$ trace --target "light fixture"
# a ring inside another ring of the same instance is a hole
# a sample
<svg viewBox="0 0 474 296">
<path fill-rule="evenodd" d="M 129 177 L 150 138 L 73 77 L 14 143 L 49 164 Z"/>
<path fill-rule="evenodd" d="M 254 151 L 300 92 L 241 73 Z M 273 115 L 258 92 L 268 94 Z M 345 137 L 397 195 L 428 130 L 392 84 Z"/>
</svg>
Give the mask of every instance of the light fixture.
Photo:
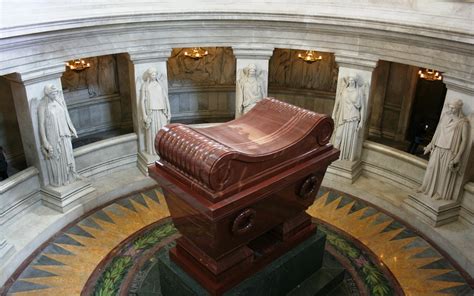
<svg viewBox="0 0 474 296">
<path fill-rule="evenodd" d="M 199 47 L 194 47 L 189 51 L 185 51 L 184 54 L 187 57 L 189 57 L 196 60 L 200 59 L 208 55 L 208 51 L 203 49 Z"/>
<path fill-rule="evenodd" d="M 311 50 L 307 50 L 304 54 L 299 53 L 297 57 L 301 59 L 305 62 L 309 64 L 313 63 L 314 62 L 322 60 L 322 56 L 317 54 L 315 51 Z"/>
<path fill-rule="evenodd" d="M 418 72 L 419 77 L 423 79 L 431 81 L 442 80 L 442 76 L 440 72 L 433 69 L 428 69 L 424 68 L 426 69 L 420 69 Z"/>
<path fill-rule="evenodd" d="M 67 62 L 66 65 L 68 67 L 72 70 L 79 72 L 84 70 L 90 67 L 90 63 L 85 61 L 84 59 L 74 59 L 74 60 Z"/>
</svg>

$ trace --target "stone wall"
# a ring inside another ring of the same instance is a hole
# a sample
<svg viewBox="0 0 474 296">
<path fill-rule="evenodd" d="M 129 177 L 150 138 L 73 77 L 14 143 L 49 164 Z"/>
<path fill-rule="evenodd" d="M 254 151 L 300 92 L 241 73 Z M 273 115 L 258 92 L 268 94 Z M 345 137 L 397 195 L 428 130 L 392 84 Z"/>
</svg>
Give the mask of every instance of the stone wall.
<svg viewBox="0 0 474 296">
<path fill-rule="evenodd" d="M 418 67 L 381 60 L 374 71 L 371 98 L 372 107 L 369 131 L 370 135 L 399 141 L 405 141 L 409 127 L 411 111 L 415 95 L 416 87 L 418 79 L 417 73 Z"/>
<path fill-rule="evenodd" d="M 336 92 L 338 73 L 338 68 L 333 53 L 319 52 L 317 53 L 322 56 L 322 60 L 309 64 L 298 58 L 298 53 L 304 53 L 304 51 L 298 50 L 276 48 L 269 62 L 269 88 L 275 87 L 295 89 L 316 90 L 334 93 Z"/>
<path fill-rule="evenodd" d="M 210 54 L 204 58 L 197 60 L 185 57 L 183 48 L 173 49 L 171 56 L 168 61 L 168 73 L 170 105 L 174 122 L 196 123 L 225 121 L 233 118 L 235 113 L 235 84 L 236 68 L 235 59 L 231 47 L 206 47 Z M 283 101 L 317 112 L 331 114 L 333 106 L 338 73 L 333 53 L 321 53 L 323 60 L 309 65 L 296 57 L 301 50 L 275 49 L 269 63 L 269 95 Z"/>
<path fill-rule="evenodd" d="M 11 167 L 12 165 L 18 170 L 26 168 L 25 160 L 24 159 L 22 142 L 19 130 L 16 113 L 9 81 L 0 76 L 0 144 L 4 149 L 7 161 Z"/>
<path fill-rule="evenodd" d="M 172 122 L 193 123 L 216 122 L 233 119 L 235 111 L 235 88 L 236 66 L 235 59 L 231 47 L 205 47 L 209 54 L 204 58 L 196 60 L 184 56 L 184 52 L 190 49 L 182 48 L 175 48 L 172 52 L 167 64 L 170 106 L 172 115 Z"/>
<path fill-rule="evenodd" d="M 89 58 L 85 59 L 92 64 L 90 68 L 80 72 L 72 71 L 68 67 L 61 78 L 64 95 L 70 115 L 80 138 L 94 133 L 105 132 L 122 128 L 130 130 L 132 125 L 132 121 L 128 73 L 128 62 L 126 56 L 122 54 L 120 55 L 108 55 Z"/>
</svg>

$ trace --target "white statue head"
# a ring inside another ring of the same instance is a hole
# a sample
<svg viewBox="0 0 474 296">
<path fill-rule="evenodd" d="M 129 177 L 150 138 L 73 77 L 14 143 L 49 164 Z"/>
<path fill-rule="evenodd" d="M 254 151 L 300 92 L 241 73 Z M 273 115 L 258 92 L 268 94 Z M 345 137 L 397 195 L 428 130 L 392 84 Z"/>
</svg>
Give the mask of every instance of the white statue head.
<svg viewBox="0 0 474 296">
<path fill-rule="evenodd" d="M 156 68 L 152 67 L 151 67 L 144 72 L 143 76 L 143 80 L 146 81 L 150 81 L 157 80 L 157 72 Z"/>
<path fill-rule="evenodd" d="M 249 64 L 244 70 L 248 76 L 255 77 L 257 72 L 257 68 L 255 64 Z"/>
<path fill-rule="evenodd" d="M 59 98 L 59 89 L 53 84 L 49 84 L 44 87 L 44 94 L 49 98 L 56 100 Z"/>
<path fill-rule="evenodd" d="M 448 114 L 459 114 L 463 106 L 463 101 L 459 99 L 457 100 L 453 100 L 449 102 L 448 101 L 447 108 L 448 106 L 447 110 Z"/>
<path fill-rule="evenodd" d="M 353 75 L 349 75 L 346 79 L 346 86 L 349 87 L 353 88 L 357 87 L 358 83 L 358 79 L 357 76 Z"/>
</svg>

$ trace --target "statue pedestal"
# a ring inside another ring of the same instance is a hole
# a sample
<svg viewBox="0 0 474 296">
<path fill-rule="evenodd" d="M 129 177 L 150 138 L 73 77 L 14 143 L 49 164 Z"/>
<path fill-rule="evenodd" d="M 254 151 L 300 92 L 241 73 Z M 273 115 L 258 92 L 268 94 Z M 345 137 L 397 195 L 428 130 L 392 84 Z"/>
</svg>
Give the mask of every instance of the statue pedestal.
<svg viewBox="0 0 474 296">
<path fill-rule="evenodd" d="M 458 218 L 461 207 L 460 203 L 456 201 L 448 200 L 436 200 L 428 197 L 422 194 L 416 193 L 418 194 L 410 194 L 408 198 L 403 202 L 403 207 L 414 213 L 421 219 L 431 225 L 436 227 L 456 221 Z"/>
<path fill-rule="evenodd" d="M 340 160 L 336 160 L 328 167 L 327 172 L 330 174 L 327 176 L 336 181 L 343 182 L 351 184 L 355 182 L 362 173 L 362 164 L 360 160 L 358 161 Z"/>
<path fill-rule="evenodd" d="M 155 161 L 159 160 L 159 156 L 157 155 L 152 155 L 144 151 L 140 151 L 138 154 L 138 167 L 141 172 L 146 176 L 148 176 L 149 175 L 148 170 L 148 166 L 153 164 Z"/>
<path fill-rule="evenodd" d="M 61 212 L 65 212 L 73 206 L 76 205 L 78 200 L 83 197 L 95 190 L 90 183 L 84 180 L 80 180 L 73 183 L 63 186 L 58 187 L 54 187 L 49 185 L 42 188 L 41 192 L 43 196 L 43 204 L 51 208 Z"/>
<path fill-rule="evenodd" d="M 319 232 L 314 234 L 291 250 L 242 282 L 230 290 L 226 291 L 223 295 L 255 296 L 260 295 L 324 295 L 340 284 L 344 277 L 344 269 L 340 267 L 327 267 L 323 265 L 324 246 L 326 237 Z M 222 290 L 218 286 L 212 291 L 208 291 L 204 288 L 171 260 L 167 252 L 164 252 L 159 259 L 161 291 L 163 295 L 187 296 L 202 295 L 221 295 Z"/>
</svg>

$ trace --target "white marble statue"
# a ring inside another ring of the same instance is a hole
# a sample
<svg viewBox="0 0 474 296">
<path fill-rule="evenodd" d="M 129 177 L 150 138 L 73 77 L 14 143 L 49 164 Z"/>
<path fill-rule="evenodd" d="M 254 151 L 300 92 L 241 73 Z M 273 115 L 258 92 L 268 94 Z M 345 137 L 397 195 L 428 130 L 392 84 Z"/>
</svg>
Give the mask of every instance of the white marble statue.
<svg viewBox="0 0 474 296">
<path fill-rule="evenodd" d="M 262 99 L 265 95 L 265 77 L 266 72 L 262 71 L 258 71 L 256 65 L 251 64 L 241 70 L 237 83 L 237 89 L 236 93 L 237 101 L 242 103 L 239 110 L 240 114 L 244 114 L 254 107 L 257 102 Z"/>
<path fill-rule="evenodd" d="M 39 130 L 41 145 L 41 150 L 45 158 L 49 179 L 49 185 L 56 187 L 66 185 L 73 182 L 79 177 L 76 172 L 71 137 L 77 137 L 76 131 L 72 123 L 64 100 L 61 92 L 54 84 L 49 84 L 44 87 L 44 95 L 38 107 Z"/>
<path fill-rule="evenodd" d="M 348 76 L 340 80 L 341 85 L 337 94 L 332 116 L 335 123 L 335 129 L 333 139 L 333 143 L 336 148 L 340 149 L 340 159 L 353 161 L 356 157 L 357 144 L 363 123 L 366 110 L 365 104 L 367 95 L 367 86 L 359 76 Z"/>
<path fill-rule="evenodd" d="M 418 191 L 427 196 L 439 200 L 453 200 L 454 187 L 456 180 L 459 175 L 462 158 L 468 144 L 469 132 L 469 122 L 462 112 L 463 101 L 457 100 L 448 103 L 446 110 L 441 117 L 432 140 L 424 150 L 425 154 L 431 153 L 430 157 L 422 185 Z"/>
<path fill-rule="evenodd" d="M 143 126 L 145 130 L 145 151 L 152 155 L 156 155 L 154 144 L 155 137 L 159 130 L 165 125 L 170 123 L 171 116 L 170 107 L 168 96 L 162 84 L 164 82 L 157 76 L 157 70 L 153 68 L 150 68 L 143 73 L 143 82 L 140 89 L 140 96 L 142 120 Z"/>
</svg>

